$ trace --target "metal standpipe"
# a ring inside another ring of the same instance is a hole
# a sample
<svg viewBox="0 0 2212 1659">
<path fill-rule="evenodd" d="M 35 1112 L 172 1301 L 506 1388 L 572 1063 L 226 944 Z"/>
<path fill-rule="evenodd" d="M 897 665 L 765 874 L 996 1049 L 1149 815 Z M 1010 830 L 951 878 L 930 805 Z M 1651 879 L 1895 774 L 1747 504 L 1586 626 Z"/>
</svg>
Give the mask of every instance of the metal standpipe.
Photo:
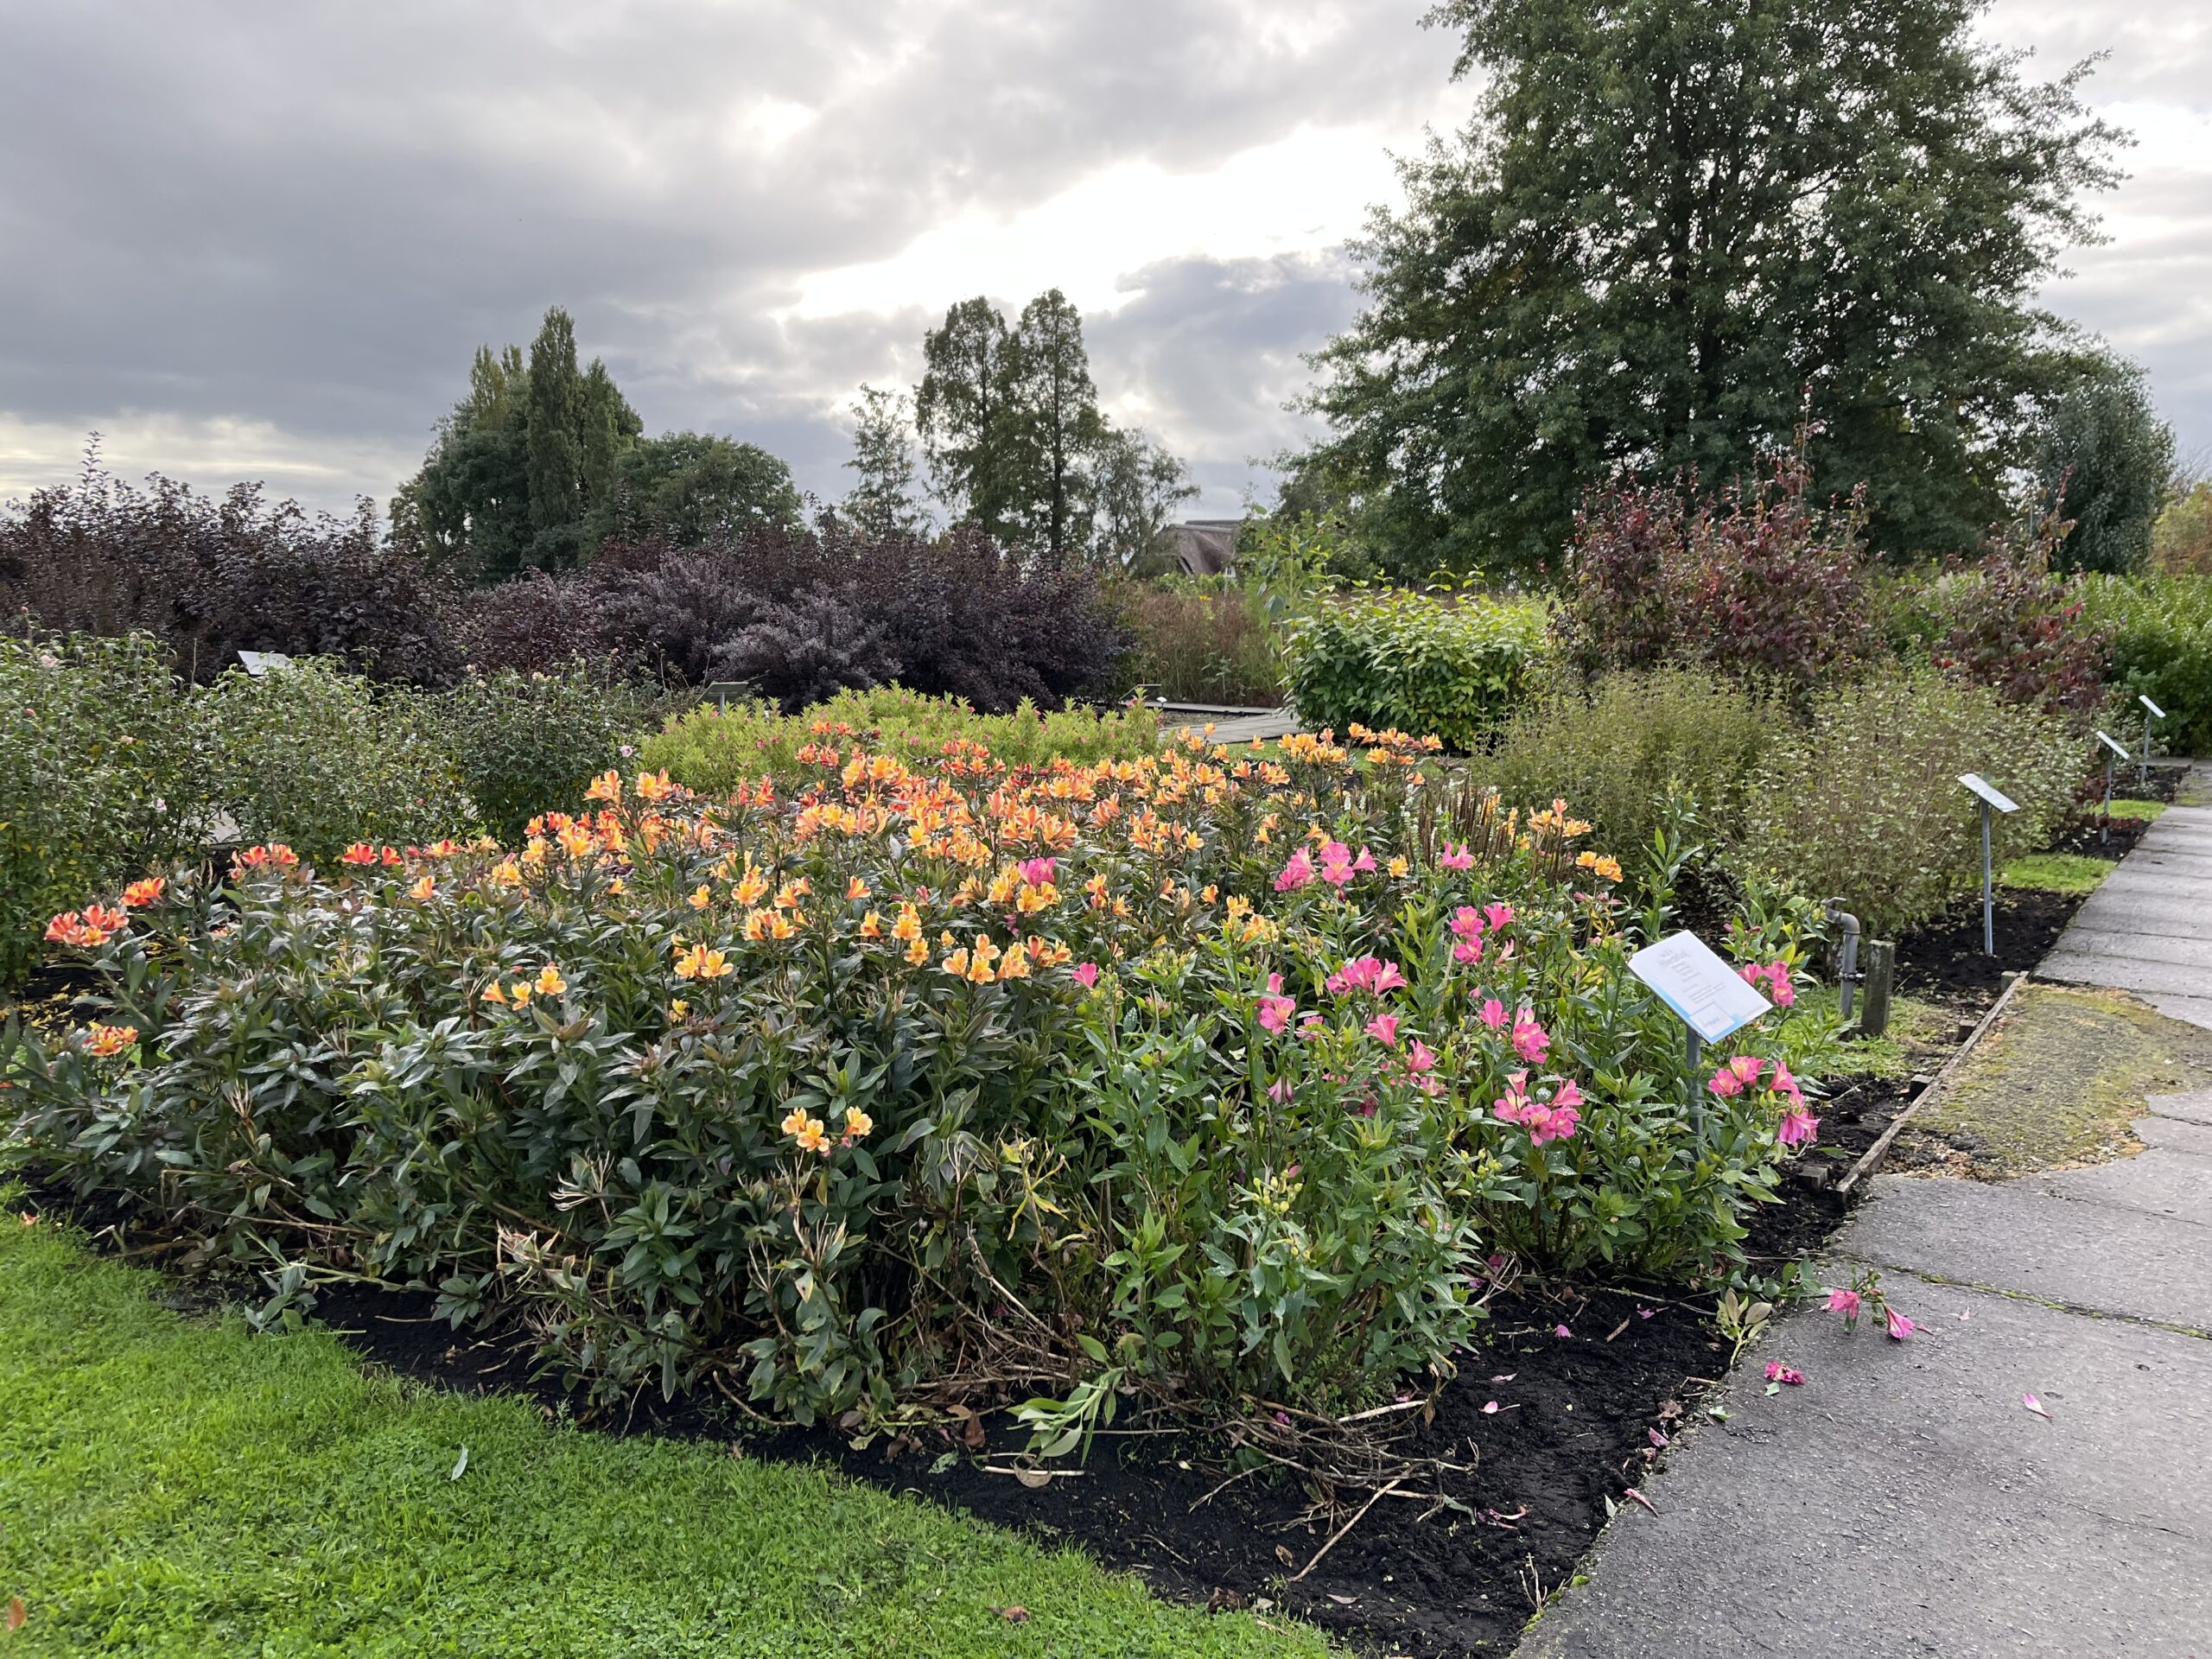
<svg viewBox="0 0 2212 1659">
<path fill-rule="evenodd" d="M 1857 917 L 1840 908 L 1840 899 L 1831 899 L 1823 902 L 1830 921 L 1840 931 L 1837 947 L 1837 970 L 1840 1020 L 1847 1026 L 1852 1015 L 1856 988 L 1864 976 L 1857 969 L 1862 930 Z"/>
<path fill-rule="evenodd" d="M 2115 759 L 2108 747 L 2106 750 L 2106 770 L 2102 822 L 2101 829 L 2101 843 L 2109 843 Z"/>
</svg>

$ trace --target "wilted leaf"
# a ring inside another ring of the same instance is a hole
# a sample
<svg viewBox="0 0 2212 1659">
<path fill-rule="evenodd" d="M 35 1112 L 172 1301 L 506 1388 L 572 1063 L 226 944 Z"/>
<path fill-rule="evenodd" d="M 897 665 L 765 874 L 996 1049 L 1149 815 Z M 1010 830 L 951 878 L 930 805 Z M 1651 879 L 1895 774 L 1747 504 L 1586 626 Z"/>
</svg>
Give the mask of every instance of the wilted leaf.
<svg viewBox="0 0 2212 1659">
<path fill-rule="evenodd" d="M 468 1448 L 464 1445 L 461 1449 L 459 1456 L 449 1474 L 449 1481 L 457 1481 L 462 1478 L 467 1468 L 469 1460 Z"/>
</svg>

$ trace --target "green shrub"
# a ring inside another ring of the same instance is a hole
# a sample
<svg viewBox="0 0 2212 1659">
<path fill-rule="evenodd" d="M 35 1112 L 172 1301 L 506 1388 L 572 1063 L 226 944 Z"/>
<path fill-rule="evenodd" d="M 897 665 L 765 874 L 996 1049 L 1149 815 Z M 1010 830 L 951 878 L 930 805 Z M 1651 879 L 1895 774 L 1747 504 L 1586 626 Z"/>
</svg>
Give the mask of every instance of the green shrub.
<svg viewBox="0 0 2212 1659">
<path fill-rule="evenodd" d="M 1811 898 L 1839 897 L 1873 934 L 1886 935 L 1939 915 L 1955 897 L 1979 886 L 1979 818 L 1974 798 L 1958 783 L 1960 774 L 1976 771 L 2019 803 L 2020 811 L 1999 817 L 1994 853 L 1999 863 L 2045 845 L 2075 800 L 2089 762 L 2080 733 L 2065 720 L 2005 701 L 1997 692 L 1932 671 L 1876 676 L 1814 697 L 1809 728 L 1777 739 L 1752 780 L 1738 865 L 1779 877 Z"/>
<path fill-rule="evenodd" d="M 1265 594 L 1232 582 L 1173 581 L 1157 583 L 1121 583 L 1107 590 L 1108 600 L 1117 607 L 1136 643 L 1122 670 L 1128 687 L 1145 686 L 1161 700 L 1271 707 L 1282 702 L 1283 665 Z"/>
<path fill-rule="evenodd" d="M 1679 1021 L 1625 969 L 1634 944 L 1557 820 L 1510 824 L 1493 798 L 1414 781 L 1415 741 L 1383 742 L 1387 766 L 1300 738 L 1268 762 L 1187 740 L 1137 760 L 1027 776 L 963 751 L 912 770 L 892 754 L 817 760 L 810 810 L 757 798 L 702 804 L 643 776 L 514 855 L 465 849 L 329 869 L 241 856 L 219 891 L 180 880 L 155 908 L 105 922 L 88 954 L 110 999 L 104 1025 L 3 1052 L 21 1135 L 57 1179 L 128 1192 L 231 1259 L 263 1268 L 284 1312 L 328 1271 L 435 1287 L 451 1319 L 520 1318 L 604 1399 L 715 1382 L 790 1416 L 887 1415 L 902 1389 L 993 1389 L 1010 1376 L 1067 1389 L 1041 1422 L 1077 1438 L 1113 1401 L 1269 1421 L 1274 1402 L 1332 1412 L 1435 1382 L 1473 1331 L 1493 1250 L 1556 1271 L 1609 1266 L 1697 1284 L 1740 1253 L 1745 1210 L 1772 1197 L 1783 1141 L 1811 1133 L 1777 1060 L 1797 1061 L 1802 1019 L 1777 1013 L 1730 1044 L 1743 1059 L 1686 1072 Z M 1770 929 L 1758 965 L 1785 975 L 1793 944 Z"/>
<path fill-rule="evenodd" d="M 620 762 L 624 743 L 636 744 L 652 724 L 653 695 L 626 684 L 607 684 L 573 665 L 558 672 L 526 674 L 512 670 L 469 676 L 428 704 L 437 721 L 440 740 L 457 768 L 459 780 L 483 830 L 506 843 L 519 844 L 530 819 L 549 810 L 575 810 L 592 778 Z"/>
<path fill-rule="evenodd" d="M 50 916 L 174 859 L 205 838 L 211 817 L 207 773 L 184 690 L 171 671 L 168 645 L 145 634 L 114 638 L 0 639 L 0 981 L 16 978 L 40 956 L 41 933 Z"/>
<path fill-rule="evenodd" d="M 1343 732 L 1353 726 L 1440 737 L 1455 750 L 1476 749 L 1513 709 L 1533 683 L 1547 652 L 1548 613 L 1541 602 L 1377 590 L 1317 605 L 1292 624 L 1287 632 L 1291 696 L 1304 722 Z"/>
<path fill-rule="evenodd" d="M 2133 750 L 2140 738 L 2142 710 L 2134 699 L 2147 694 L 2171 716 L 2156 728 L 2161 753 L 2202 755 L 2212 752 L 2212 575 L 2131 576 L 2101 575 L 2086 579 L 2086 612 L 2089 620 L 2111 630 L 2111 654 L 2107 681 L 2128 706 L 2119 716 L 2125 729 L 2115 733 Z"/>
<path fill-rule="evenodd" d="M 1670 786 L 1678 786 L 1698 804 L 1702 820 L 1727 841 L 1739 834 L 1751 774 L 1786 716 L 1775 702 L 1736 682 L 1691 669 L 1662 668 L 1611 673 L 1587 691 L 1563 685 L 1517 709 L 1503 728 L 1496 749 L 1477 769 L 1510 804 L 1540 809 L 1563 797 L 1593 829 L 1593 842 L 1631 868 L 1660 829 Z"/>
<path fill-rule="evenodd" d="M 1137 757 L 1156 751 L 1160 740 L 1158 716 L 1142 709 L 1098 711 L 1079 708 L 1043 714 L 1027 702 L 1007 715 L 977 715 L 964 701 L 887 687 L 841 694 L 795 716 L 758 706 L 732 706 L 726 714 L 708 704 L 671 719 L 641 747 L 639 762 L 704 794 L 721 795 L 765 775 L 786 785 L 817 775 L 799 753 L 828 740 L 832 747 L 859 743 L 911 763 L 935 755 L 953 741 L 982 744 L 995 759 L 1014 766 L 1037 766 L 1058 758 L 1081 763 Z"/>
<path fill-rule="evenodd" d="M 427 696 L 397 688 L 378 689 L 323 660 L 306 660 L 257 678 L 232 668 L 200 695 L 198 709 L 213 763 L 213 783 L 235 838 L 248 842 L 283 842 L 308 861 L 327 863 L 356 840 L 404 844 L 465 834 L 473 827 L 458 766 L 446 747 L 437 705 Z"/>
</svg>

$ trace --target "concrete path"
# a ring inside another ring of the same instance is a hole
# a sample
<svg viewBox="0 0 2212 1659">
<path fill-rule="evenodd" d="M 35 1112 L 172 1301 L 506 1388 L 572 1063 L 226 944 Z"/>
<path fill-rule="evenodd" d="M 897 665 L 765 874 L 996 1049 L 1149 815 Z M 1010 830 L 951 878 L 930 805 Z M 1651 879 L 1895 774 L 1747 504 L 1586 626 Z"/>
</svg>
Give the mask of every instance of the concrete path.
<svg viewBox="0 0 2212 1659">
<path fill-rule="evenodd" d="M 1582 1583 L 1545 1615 L 1519 1648 L 1520 1659 L 1669 1659 L 1740 1655 L 1878 1659 L 1905 1656 L 2212 1659 L 2212 1092 L 2156 1097 L 2135 1128 L 2146 1149 L 2138 1157 L 2000 1184 L 1884 1176 L 1833 1244 L 1827 1282 L 1876 1267 L 1897 1307 L 1924 1327 L 1902 1344 L 1810 1306 L 1784 1316 L 1719 1393 L 1727 1420 L 1700 1427 L 1643 1488 L 1657 1515 L 1628 1503 L 1608 1528 Z M 2212 968 L 2171 948 L 2212 940 L 2212 809 L 2173 808 L 2080 913 L 2051 961 L 2088 982 L 2137 989 L 2171 1014 L 2212 1025 Z M 1770 1358 L 1803 1371 L 1806 1383 L 1768 1395 L 1762 1367 Z M 2190 793 L 2212 798 L 2212 779 L 2197 772 Z M 2023 1395 L 2035 1395 L 2051 1421 L 2027 1411 Z"/>
<path fill-rule="evenodd" d="M 2185 775 L 2176 802 L 2152 825 L 2133 850 L 2086 901 L 2037 971 L 2043 977 L 2130 991 L 2169 1016 L 2212 1028 L 2212 768 L 2197 765 Z"/>
</svg>

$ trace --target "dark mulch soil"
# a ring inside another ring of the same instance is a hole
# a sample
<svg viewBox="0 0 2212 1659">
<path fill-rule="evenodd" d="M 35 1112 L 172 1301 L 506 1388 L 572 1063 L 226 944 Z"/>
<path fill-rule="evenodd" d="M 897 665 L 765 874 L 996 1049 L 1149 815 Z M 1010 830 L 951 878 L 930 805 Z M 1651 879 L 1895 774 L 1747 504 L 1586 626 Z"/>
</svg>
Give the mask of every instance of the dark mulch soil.
<svg viewBox="0 0 2212 1659">
<path fill-rule="evenodd" d="M 1072 1543 L 1107 1566 L 1138 1572 L 1161 1593 L 1220 1607 L 1268 1604 L 1294 1611 L 1371 1652 L 1432 1656 L 1508 1652 L 1532 1608 L 1536 1586 L 1548 1592 L 1570 1574 L 1607 1514 L 1659 1453 L 1649 1431 L 1675 1432 L 1727 1359 L 1703 1313 L 1666 1295 L 1597 1289 L 1558 1294 L 1523 1287 L 1494 1303 L 1480 1351 L 1465 1355 L 1433 1420 L 1406 1443 L 1405 1451 L 1473 1466 L 1444 1484 L 1472 1516 L 1414 1500 L 1382 1499 L 1301 1583 L 1290 1583 L 1357 1505 L 1357 1493 L 1333 1516 L 1317 1511 L 1294 1481 L 1252 1476 L 1228 1484 L 1216 1448 L 1160 1438 L 1102 1439 L 1082 1472 L 1033 1491 L 1005 1472 L 1024 1438 L 1017 1425 L 995 1415 L 986 1446 L 971 1450 L 948 1432 L 930 1431 L 918 1447 L 854 1449 L 827 1429 L 741 1436 L 748 1454 L 828 1463 L 867 1483 L 920 1496 L 1056 1543 Z M 369 1357 L 393 1370 L 446 1387 L 512 1389 L 535 1395 L 550 1412 L 568 1403 L 555 1387 L 532 1379 L 527 1344 L 454 1332 L 429 1317 L 429 1296 L 346 1288 L 326 1294 L 318 1313 Z M 727 1440 L 737 1433 L 726 1415 L 693 1399 L 664 1407 L 654 1398 L 617 1429 Z M 1782 1255 L 1827 1234 L 1840 1211 L 1821 1194 L 1798 1193 L 1770 1222 L 1761 1242 Z"/>
</svg>

